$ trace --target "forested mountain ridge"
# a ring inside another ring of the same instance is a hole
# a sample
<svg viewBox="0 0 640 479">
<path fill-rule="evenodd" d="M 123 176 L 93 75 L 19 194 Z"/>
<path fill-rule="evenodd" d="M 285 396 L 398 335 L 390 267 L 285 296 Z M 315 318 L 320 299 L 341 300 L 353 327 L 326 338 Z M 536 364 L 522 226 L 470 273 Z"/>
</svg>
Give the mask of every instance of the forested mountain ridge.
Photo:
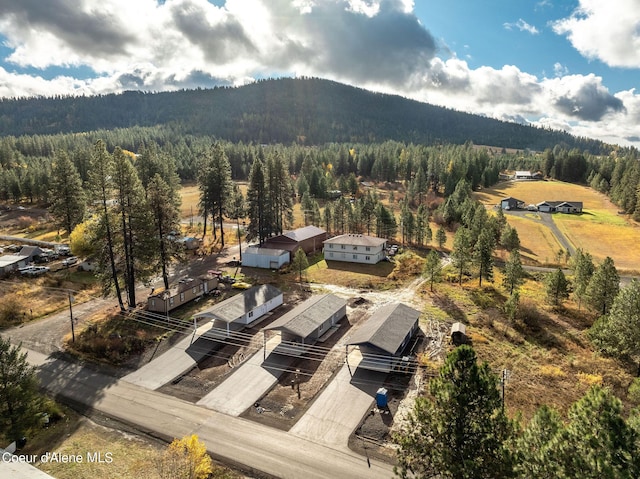
<svg viewBox="0 0 640 479">
<path fill-rule="evenodd" d="M 186 134 L 209 135 L 235 142 L 250 142 L 266 144 L 295 142 L 312 146 L 332 142 L 354 142 L 365 143 L 392 140 L 425 144 L 451 143 L 458 144 L 466 142 L 522 149 L 542 150 L 557 144 L 597 154 L 608 153 L 610 146 L 596 140 L 575 137 L 565 132 L 536 128 L 465 113 L 396 96 L 376 93 L 326 80 L 281 78 L 261 81 L 237 88 L 225 87 L 157 93 L 130 92 L 98 96 L 19 99 L 0 100 L 0 135 L 41 135 L 160 125 L 172 123 Z"/>
</svg>

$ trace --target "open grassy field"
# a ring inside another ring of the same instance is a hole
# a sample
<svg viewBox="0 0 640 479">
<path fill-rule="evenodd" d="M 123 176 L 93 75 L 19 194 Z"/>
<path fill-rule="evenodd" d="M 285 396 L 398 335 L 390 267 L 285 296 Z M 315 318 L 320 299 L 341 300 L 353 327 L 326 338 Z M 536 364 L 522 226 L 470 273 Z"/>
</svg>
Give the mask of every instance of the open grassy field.
<svg viewBox="0 0 640 479">
<path fill-rule="evenodd" d="M 508 221 L 511 226 L 517 229 L 521 244 L 521 255 L 525 264 L 548 264 L 554 262 L 554 256 L 561 247 L 557 240 L 548 227 L 540 223 L 532 221 L 528 218 L 524 218 L 508 215 Z"/>
<path fill-rule="evenodd" d="M 607 256 L 611 256 L 619 269 L 627 271 L 640 271 L 640 249 L 633 246 L 640 244 L 640 225 L 624 216 L 618 215 L 616 206 L 604 195 L 584 186 L 555 181 L 539 181 L 535 182 L 503 182 L 493 188 L 474 193 L 474 197 L 487 205 L 496 205 L 502 198 L 510 196 L 523 200 L 527 204 L 535 204 L 545 200 L 571 200 L 583 202 L 584 210 L 581 215 L 552 214 L 553 221 L 573 246 L 590 252 L 596 261 L 601 261 Z M 523 218 L 517 218 L 512 215 L 506 215 L 510 224 L 518 229 L 525 257 L 543 263 L 553 258 L 553 254 L 559 247 L 553 235 L 546 227 Z"/>
</svg>

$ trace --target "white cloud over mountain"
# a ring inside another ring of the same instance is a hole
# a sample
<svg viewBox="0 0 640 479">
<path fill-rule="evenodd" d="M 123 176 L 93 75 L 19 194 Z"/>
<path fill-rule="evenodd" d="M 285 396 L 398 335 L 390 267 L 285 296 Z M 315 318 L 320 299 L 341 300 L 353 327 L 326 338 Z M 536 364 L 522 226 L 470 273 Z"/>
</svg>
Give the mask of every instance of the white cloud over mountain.
<svg viewBox="0 0 640 479">
<path fill-rule="evenodd" d="M 100 0 L 0 0 L 0 31 L 11 51 L 0 71 L 0 96 L 8 97 L 36 95 L 109 93 L 132 89 L 155 91 L 218 85 L 241 85 L 262 77 L 301 75 L 321 77 L 489 116 L 559 127 L 572 132 L 622 143 L 640 144 L 639 110 L 640 96 L 634 91 L 611 93 L 596 75 L 569 75 L 566 67 L 556 69 L 556 78 L 539 78 L 514 66 L 469 68 L 469 64 L 443 48 L 413 12 L 413 2 L 405 0 L 227 0 L 221 8 L 205 0 Z M 552 26 L 556 32 L 566 36 L 581 54 L 619 66 L 640 67 L 639 21 L 640 0 L 616 0 L 614 9 L 606 0 L 581 0 L 580 9 Z M 20 69 L 45 69 L 53 67 L 68 67 L 63 75 L 50 79 Z M 73 78 L 75 67 L 89 67 L 96 75 L 85 79 Z M 535 28 L 520 19 L 512 27 L 535 34 Z M 613 17 L 617 12 L 616 29 L 603 28 Z"/>
</svg>

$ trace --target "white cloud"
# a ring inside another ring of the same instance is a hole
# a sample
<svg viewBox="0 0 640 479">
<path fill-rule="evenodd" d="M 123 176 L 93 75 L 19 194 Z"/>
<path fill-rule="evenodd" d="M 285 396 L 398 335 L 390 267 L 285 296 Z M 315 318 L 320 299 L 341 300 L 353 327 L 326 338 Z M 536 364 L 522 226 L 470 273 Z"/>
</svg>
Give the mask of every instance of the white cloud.
<svg viewBox="0 0 640 479">
<path fill-rule="evenodd" d="M 540 33 L 538 29 L 535 26 L 531 25 L 522 19 L 520 19 L 514 23 L 504 23 L 503 25 L 506 29 L 511 30 L 515 28 L 533 35 L 536 35 Z"/>
<path fill-rule="evenodd" d="M 48 80 L 38 76 L 14 73 L 0 67 L 0 97 L 64 94 L 94 94 L 136 89 L 152 91 L 245 84 L 257 77 L 295 74 L 322 77 L 386 93 L 394 93 L 448 107 L 502 119 L 545 125 L 556 125 L 573 133 L 640 145 L 640 96 L 632 90 L 615 94 L 609 92 L 600 78 L 593 75 L 569 75 L 568 69 L 558 62 L 554 67 L 555 78 L 540 79 L 509 64 L 501 68 L 481 67 L 473 69 L 428 32 L 413 13 L 413 2 L 409 0 L 227 0 L 221 8 L 205 0 L 134 0 L 76 0 L 20 1 L 0 0 L 0 32 L 13 50 L 8 60 L 21 67 L 82 66 L 97 72 L 97 79 L 77 80 L 70 73 Z M 534 33 L 538 30 L 520 19 L 510 27 Z M 583 19 L 576 14 L 566 21 Z"/>
<path fill-rule="evenodd" d="M 640 0 L 579 0 L 579 6 L 570 17 L 558 21 L 553 24 L 553 28 L 556 33 L 566 36 L 575 48 L 584 56 L 590 59 L 597 59 L 610 66 L 636 68 L 640 67 Z"/>
</svg>

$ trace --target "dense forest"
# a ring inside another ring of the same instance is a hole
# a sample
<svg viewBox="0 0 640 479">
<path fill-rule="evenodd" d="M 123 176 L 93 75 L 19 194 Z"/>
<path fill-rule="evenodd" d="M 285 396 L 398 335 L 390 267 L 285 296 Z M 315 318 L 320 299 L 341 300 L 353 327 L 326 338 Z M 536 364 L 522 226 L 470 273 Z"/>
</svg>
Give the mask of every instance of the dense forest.
<svg viewBox="0 0 640 479">
<path fill-rule="evenodd" d="M 211 136 L 233 142 L 268 144 L 288 144 L 319 145 L 331 142 L 371 143 L 389 140 L 430 145 L 471 141 L 476 144 L 493 145 L 509 148 L 539 150 L 558 144 L 594 154 L 608 154 L 612 147 L 596 140 L 575 137 L 564 132 L 527 126 L 460 112 L 391 95 L 380 94 L 326 80 L 316 79 L 290 79 L 262 80 L 246 86 L 158 93 L 129 92 L 91 97 L 75 97 L 8 99 L 0 100 L 0 135 L 45 135 L 61 133 L 80 133 L 138 126 L 146 127 L 169 125 L 170 129 L 182 135 Z"/>
</svg>

